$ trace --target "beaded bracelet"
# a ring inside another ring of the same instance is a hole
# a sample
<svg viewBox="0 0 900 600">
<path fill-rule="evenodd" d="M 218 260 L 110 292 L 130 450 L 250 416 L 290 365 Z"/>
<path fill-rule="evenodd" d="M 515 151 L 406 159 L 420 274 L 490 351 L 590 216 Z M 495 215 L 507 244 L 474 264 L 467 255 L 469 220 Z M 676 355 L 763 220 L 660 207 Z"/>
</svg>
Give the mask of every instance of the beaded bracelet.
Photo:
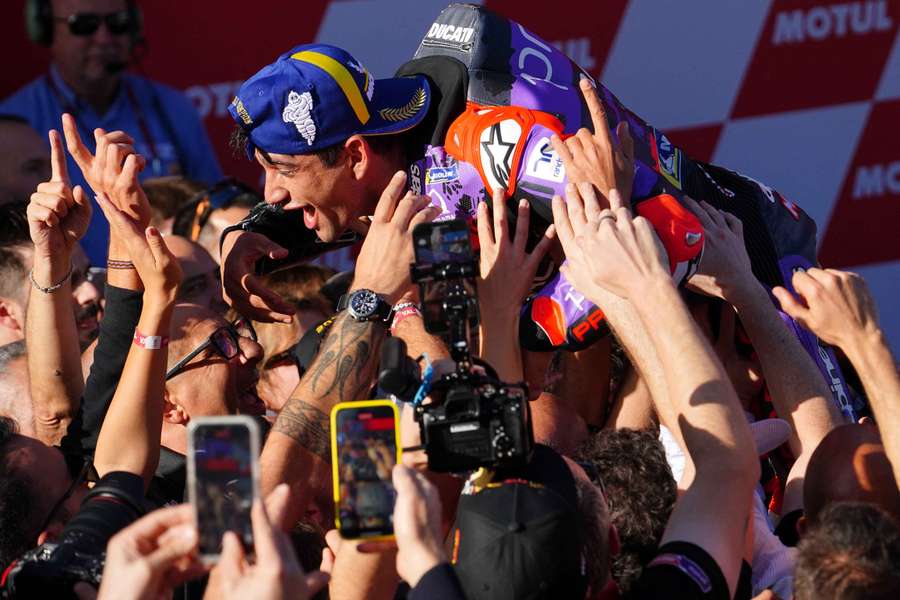
<svg viewBox="0 0 900 600">
<path fill-rule="evenodd" d="M 132 261 L 128 260 L 107 259 L 107 268 L 110 269 L 122 269 L 120 270 L 135 269 L 134 265 Z"/>
<path fill-rule="evenodd" d="M 43 287 L 38 284 L 34 278 L 33 269 L 30 272 L 30 280 L 33 287 L 45 294 L 50 294 L 62 288 L 72 275 L 73 270 L 73 266 L 70 262 L 70 267 L 68 271 L 61 281 L 48 287 Z"/>
</svg>

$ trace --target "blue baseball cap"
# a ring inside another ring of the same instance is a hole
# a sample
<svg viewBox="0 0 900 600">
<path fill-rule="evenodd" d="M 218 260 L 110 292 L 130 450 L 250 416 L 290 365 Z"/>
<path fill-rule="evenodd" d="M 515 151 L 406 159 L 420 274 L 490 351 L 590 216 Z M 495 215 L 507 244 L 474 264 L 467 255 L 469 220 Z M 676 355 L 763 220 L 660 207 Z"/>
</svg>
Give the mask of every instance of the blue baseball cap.
<svg viewBox="0 0 900 600">
<path fill-rule="evenodd" d="M 431 95 L 427 80 L 421 76 L 374 79 L 367 69 L 347 52 L 334 46 L 322 44 L 300 45 L 283 54 L 273 63 L 266 66 L 243 83 L 228 109 L 233 119 L 249 135 L 248 154 L 252 159 L 255 147 L 270 153 L 293 155 L 313 153 L 343 141 L 355 134 L 370 135 L 394 134 L 410 129 L 422 121 L 428 111 Z"/>
</svg>

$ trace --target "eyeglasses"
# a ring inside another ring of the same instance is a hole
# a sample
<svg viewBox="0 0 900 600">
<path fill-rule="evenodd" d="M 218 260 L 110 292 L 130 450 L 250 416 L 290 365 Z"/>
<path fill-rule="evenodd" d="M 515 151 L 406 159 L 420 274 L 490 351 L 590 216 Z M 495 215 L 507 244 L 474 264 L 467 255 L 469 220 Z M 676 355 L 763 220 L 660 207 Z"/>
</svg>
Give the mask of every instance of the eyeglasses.
<svg viewBox="0 0 900 600">
<path fill-rule="evenodd" d="M 233 178 L 229 177 L 216 183 L 212 186 L 192 196 L 176 213 L 173 224 L 173 232 L 195 241 L 199 238 L 202 231 L 214 210 L 222 208 L 229 208 L 240 196 L 248 196 L 258 199 L 258 193 L 241 182 Z"/>
<path fill-rule="evenodd" d="M 105 22 L 108 31 L 114 35 L 122 35 L 131 32 L 135 27 L 129 10 L 125 10 L 107 14 L 87 13 L 77 13 L 67 17 L 54 17 L 54 21 L 67 23 L 71 35 L 86 37 L 93 35 L 99 29 L 101 22 Z"/>
<path fill-rule="evenodd" d="M 73 480 L 62 497 L 55 503 L 45 520 L 37 531 L 42 532 L 49 526 L 56 514 L 69 498 L 86 482 L 95 482 L 99 479 L 91 459 L 80 455 L 64 454 L 68 470 L 73 476 Z"/>
<path fill-rule="evenodd" d="M 180 360 L 166 373 L 166 380 L 171 379 L 185 370 L 186 366 L 197 356 L 209 348 L 226 360 L 231 360 L 240 353 L 240 338 L 246 338 L 256 342 L 257 335 L 248 319 L 240 317 L 227 326 L 216 329 L 206 340 Z"/>
</svg>

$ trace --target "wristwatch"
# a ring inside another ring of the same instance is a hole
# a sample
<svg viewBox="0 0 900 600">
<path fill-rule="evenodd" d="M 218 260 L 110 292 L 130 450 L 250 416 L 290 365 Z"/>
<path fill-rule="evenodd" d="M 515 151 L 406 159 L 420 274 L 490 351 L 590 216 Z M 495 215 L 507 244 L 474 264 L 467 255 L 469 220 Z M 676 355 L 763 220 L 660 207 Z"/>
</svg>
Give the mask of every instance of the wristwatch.
<svg viewBox="0 0 900 600">
<path fill-rule="evenodd" d="M 380 321 L 386 322 L 390 319 L 392 312 L 392 306 L 370 289 L 360 289 L 346 294 L 342 295 L 338 302 L 337 307 L 338 312 L 347 309 L 351 318 L 359 322 Z"/>
</svg>

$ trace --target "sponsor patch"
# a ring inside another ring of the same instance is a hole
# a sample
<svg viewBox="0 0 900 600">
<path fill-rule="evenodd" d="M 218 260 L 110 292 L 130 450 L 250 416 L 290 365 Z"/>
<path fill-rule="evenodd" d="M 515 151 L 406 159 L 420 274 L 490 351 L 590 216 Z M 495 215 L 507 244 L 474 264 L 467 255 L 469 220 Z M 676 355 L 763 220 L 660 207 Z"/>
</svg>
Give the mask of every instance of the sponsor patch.
<svg viewBox="0 0 900 600">
<path fill-rule="evenodd" d="M 312 118 L 311 112 L 313 108 L 313 101 L 310 92 L 305 92 L 301 95 L 295 91 L 291 90 L 288 95 L 288 101 L 283 111 L 282 118 L 285 123 L 293 123 L 297 130 L 310 146 L 313 144 L 316 134 L 316 126 Z"/>
<path fill-rule="evenodd" d="M 437 46 L 447 47 L 467 52 L 471 50 L 472 44 L 475 36 L 475 32 L 474 28 L 438 23 L 433 23 L 425 37 L 422 44 L 426 46 Z"/>
<path fill-rule="evenodd" d="M 680 150 L 674 146 L 662 132 L 656 132 L 655 139 L 655 150 L 658 172 L 680 191 L 682 187 L 681 176 L 682 155 Z"/>
<path fill-rule="evenodd" d="M 666 565 L 675 567 L 692 579 L 698 586 L 703 593 L 708 593 L 712 590 L 712 585 L 709 577 L 702 568 L 689 558 L 680 554 L 666 553 L 655 557 L 648 566 Z"/>
<path fill-rule="evenodd" d="M 412 163 L 409 168 L 409 187 L 413 194 L 421 196 L 423 187 L 421 172 L 421 163 L 425 161 L 417 161 L 419 162 Z"/>
<path fill-rule="evenodd" d="M 565 168 L 563 162 L 554 150 L 548 137 L 543 137 L 538 142 L 526 161 L 526 175 L 533 176 L 543 180 L 561 183 L 565 178 Z"/>
<path fill-rule="evenodd" d="M 427 169 L 425 179 L 426 185 L 433 184 L 444 183 L 459 180 L 459 171 L 457 163 L 447 166 L 438 166 Z"/>
<path fill-rule="evenodd" d="M 232 102 L 233 107 L 234 106 L 236 111 L 245 125 L 252 125 L 252 120 L 242 101 L 236 96 L 235 96 Z"/>
</svg>

